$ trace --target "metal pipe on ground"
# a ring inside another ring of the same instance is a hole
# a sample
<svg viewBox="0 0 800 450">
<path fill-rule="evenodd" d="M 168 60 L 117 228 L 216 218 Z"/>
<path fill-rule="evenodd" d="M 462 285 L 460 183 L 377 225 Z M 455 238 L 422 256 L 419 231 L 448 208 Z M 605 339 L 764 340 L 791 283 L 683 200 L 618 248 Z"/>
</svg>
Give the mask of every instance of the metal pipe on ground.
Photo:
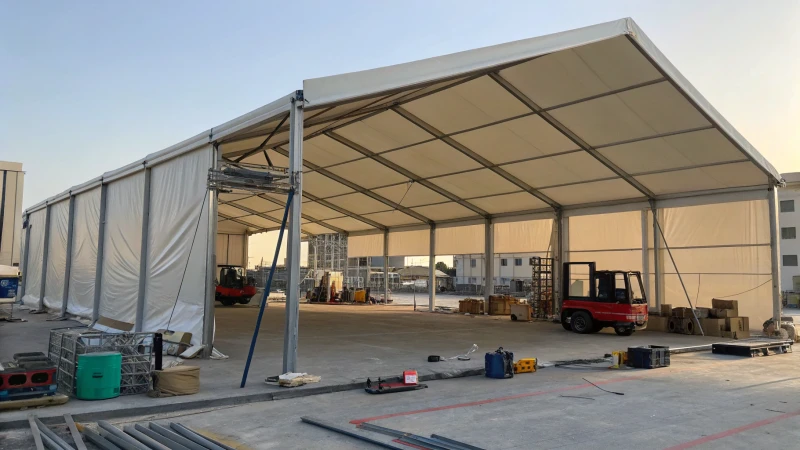
<svg viewBox="0 0 800 450">
<path fill-rule="evenodd" d="M 457 446 L 465 450 L 484 450 L 479 447 L 474 446 L 435 434 L 432 434 L 431 437 L 432 438 L 442 442 L 448 443 L 452 445 Z"/>
<path fill-rule="evenodd" d="M 171 440 L 176 442 L 185 447 L 191 450 L 208 450 L 203 446 L 196 443 L 182 436 L 177 434 L 166 428 L 154 422 L 150 422 L 149 425 L 150 429 L 159 434 Z"/>
<path fill-rule="evenodd" d="M 124 439 L 118 437 L 105 430 L 100 429 L 102 433 L 105 433 L 104 437 L 118 448 L 122 450 L 135 450 L 139 449 L 139 447 L 130 443 Z"/>
<path fill-rule="evenodd" d="M 302 422 L 310 424 L 332 431 L 381 447 L 396 450 L 406 450 L 407 447 L 401 447 L 385 442 L 373 439 L 363 435 L 314 418 L 305 416 L 300 418 Z"/>
<path fill-rule="evenodd" d="M 79 432 L 71 415 L 72 414 L 64 414 L 65 421 L 75 444 L 78 450 L 87 450 L 87 448 L 83 441 Z"/>
<path fill-rule="evenodd" d="M 173 450 L 191 450 L 186 447 L 176 442 L 171 440 L 152 430 L 144 426 L 139 424 L 135 424 L 134 428 L 138 431 L 156 441 L 164 445 Z"/>
<path fill-rule="evenodd" d="M 211 450 L 235 450 L 228 446 L 224 446 L 182 425 L 178 423 L 169 423 L 170 428 L 182 436 L 190 440 Z"/>
<path fill-rule="evenodd" d="M 51 439 L 48 435 L 42 433 L 41 438 L 43 441 L 46 448 L 53 450 L 67 450 L 66 448 L 59 445 Z"/>
<path fill-rule="evenodd" d="M 45 436 L 58 445 L 58 449 L 73 450 L 75 449 L 65 441 L 58 436 L 38 419 L 39 418 L 34 417 L 34 421 L 41 432 L 43 439 Z"/>
<path fill-rule="evenodd" d="M 149 448 L 132 437 L 105 421 L 98 421 L 97 423 L 99 428 L 107 432 L 110 436 L 118 438 L 116 439 L 108 439 L 117 445 L 121 444 L 115 441 L 119 440 L 127 444 L 124 448 L 132 450 L 150 450 Z"/>
<path fill-rule="evenodd" d="M 33 416 L 28 416 L 28 420 L 31 431 L 35 444 L 36 450 L 44 450 L 44 446 L 42 441 L 41 432 L 36 424 Z"/>
<path fill-rule="evenodd" d="M 90 429 L 84 427 L 83 434 L 87 439 L 102 450 L 121 450 L 120 448 Z"/>
<path fill-rule="evenodd" d="M 144 444 L 152 450 L 174 450 L 169 447 L 155 440 L 140 432 L 130 425 L 123 426 L 123 431 L 128 434 L 135 439 L 139 441 Z"/>
<path fill-rule="evenodd" d="M 358 427 L 362 429 L 379 433 L 394 437 L 409 444 L 420 446 L 434 450 L 462 450 L 463 447 L 451 444 L 434 439 L 405 432 L 365 422 L 358 425 Z"/>
</svg>

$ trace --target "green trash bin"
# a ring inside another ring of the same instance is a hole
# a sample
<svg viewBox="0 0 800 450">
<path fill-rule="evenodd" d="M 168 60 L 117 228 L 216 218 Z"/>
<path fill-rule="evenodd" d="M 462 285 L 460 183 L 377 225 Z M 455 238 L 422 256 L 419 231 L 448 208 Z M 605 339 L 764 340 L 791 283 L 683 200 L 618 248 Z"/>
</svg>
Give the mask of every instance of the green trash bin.
<svg viewBox="0 0 800 450">
<path fill-rule="evenodd" d="M 78 355 L 78 362 L 76 372 L 76 398 L 84 400 L 100 400 L 118 397 L 120 393 L 122 355 L 118 352 L 98 352 Z"/>
</svg>

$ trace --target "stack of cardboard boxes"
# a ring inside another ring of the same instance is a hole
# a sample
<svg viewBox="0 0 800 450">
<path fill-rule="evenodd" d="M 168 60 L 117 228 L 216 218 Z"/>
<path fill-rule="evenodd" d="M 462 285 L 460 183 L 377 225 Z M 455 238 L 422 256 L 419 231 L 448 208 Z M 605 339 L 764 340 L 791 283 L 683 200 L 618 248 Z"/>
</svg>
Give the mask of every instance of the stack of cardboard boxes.
<svg viewBox="0 0 800 450">
<path fill-rule="evenodd" d="M 662 331 L 686 334 L 700 334 L 700 326 L 706 336 L 712 336 L 730 338 L 750 338 L 749 317 L 739 317 L 738 300 L 712 299 L 712 308 L 697 307 L 694 311 L 694 315 L 691 308 L 683 307 L 674 308 L 670 305 L 662 305 L 660 311 L 649 314 L 647 329 L 653 331 Z"/>
<path fill-rule="evenodd" d="M 511 304 L 519 304 L 519 300 L 513 296 L 507 295 L 489 295 L 488 315 L 511 315 Z"/>
<path fill-rule="evenodd" d="M 467 313 L 475 315 L 480 315 L 484 313 L 484 300 L 468 298 L 463 300 L 459 301 L 459 313 Z"/>
</svg>

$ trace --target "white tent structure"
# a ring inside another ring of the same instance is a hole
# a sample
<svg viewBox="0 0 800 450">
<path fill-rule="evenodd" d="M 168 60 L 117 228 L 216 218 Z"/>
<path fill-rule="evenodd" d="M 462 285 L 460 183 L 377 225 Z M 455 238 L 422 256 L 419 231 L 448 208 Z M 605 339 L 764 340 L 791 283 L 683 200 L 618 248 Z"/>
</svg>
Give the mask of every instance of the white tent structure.
<svg viewBox="0 0 800 450">
<path fill-rule="evenodd" d="M 148 330 L 170 326 L 195 333 L 198 342 L 213 342 L 214 263 L 229 259 L 232 235 L 237 259 L 246 252 L 246 235 L 279 228 L 286 196 L 272 194 L 248 195 L 206 192 L 207 170 L 224 160 L 288 167 L 296 195 L 289 216 L 287 317 L 284 348 L 284 371 L 296 370 L 300 234 L 348 233 L 348 256 L 429 255 L 433 272 L 435 255 L 482 253 L 489 262 L 495 253 L 550 252 L 559 262 L 593 260 L 601 267 L 643 271 L 651 304 L 685 304 L 687 295 L 702 305 L 719 295 L 742 300 L 741 312 L 757 320 L 780 315 L 776 197 L 780 175 L 681 75 L 630 18 L 580 29 L 378 69 L 303 81 L 303 89 L 167 149 L 42 202 L 26 211 L 23 302 L 78 314 L 109 318 Z M 492 264 L 484 264 L 486 293 L 492 293 Z"/>
</svg>

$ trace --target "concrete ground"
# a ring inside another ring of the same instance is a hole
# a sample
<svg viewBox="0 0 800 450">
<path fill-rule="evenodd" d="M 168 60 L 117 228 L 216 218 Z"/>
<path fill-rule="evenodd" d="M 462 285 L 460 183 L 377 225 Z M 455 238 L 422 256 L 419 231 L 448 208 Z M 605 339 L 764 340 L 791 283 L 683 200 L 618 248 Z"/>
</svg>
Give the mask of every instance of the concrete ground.
<svg viewBox="0 0 800 450">
<path fill-rule="evenodd" d="M 216 347 L 231 358 L 225 360 L 187 360 L 185 364 L 201 366 L 201 391 L 194 395 L 172 398 L 153 399 L 143 395 L 121 397 L 113 400 L 91 402 L 72 400 L 68 404 L 38 410 L 37 414 L 46 419 L 69 412 L 79 420 L 90 420 L 99 415 L 108 418 L 152 412 L 169 412 L 183 409 L 226 406 L 357 388 L 368 378 L 399 376 L 405 369 L 415 369 L 424 377 L 449 377 L 483 368 L 483 353 L 501 346 L 514 352 L 516 357 L 536 357 L 542 360 L 559 360 L 596 357 L 631 346 L 653 344 L 675 347 L 715 342 L 720 339 L 651 332 L 639 332 L 630 337 L 620 337 L 608 331 L 592 335 L 579 335 L 564 331 L 560 325 L 544 322 L 525 323 L 513 322 L 505 317 L 414 312 L 410 306 L 301 305 L 298 354 L 300 370 L 323 377 L 321 382 L 294 389 L 277 388 L 264 383 L 264 377 L 281 373 L 284 317 L 284 303 L 271 303 L 266 310 L 246 389 L 238 389 L 258 309 L 251 306 L 217 307 Z M 28 351 L 47 351 L 47 329 L 70 325 L 64 322 L 45 322 L 46 315 L 21 314 L 29 323 L 0 323 L 0 361 L 9 359 L 13 353 Z M 0 412 L 0 430 L 24 424 L 28 411 Z M 465 353 L 475 343 L 481 349 L 468 361 L 427 362 L 427 355 L 450 357 Z"/>
<path fill-rule="evenodd" d="M 131 417 L 111 422 L 118 426 L 153 421 L 161 423 L 176 422 L 213 436 L 238 449 L 366 449 L 378 447 L 300 422 L 300 416 L 312 416 L 384 442 L 391 442 L 390 437 L 357 429 L 356 424 L 367 422 L 420 435 L 438 434 L 486 449 L 572 448 L 713 449 L 796 448 L 800 435 L 800 377 L 795 369 L 800 361 L 798 353 L 746 359 L 702 353 L 673 355 L 670 368 L 613 370 L 601 366 L 539 369 L 535 374 L 519 374 L 512 379 L 502 380 L 473 377 L 428 382 L 428 389 L 375 396 L 357 390 L 270 402 Z M 28 430 L 0 431 L 0 450 L 30 448 L 32 441 Z M 604 392 L 587 381 L 623 396 Z M 62 426 L 53 428 L 66 435 Z"/>
</svg>

